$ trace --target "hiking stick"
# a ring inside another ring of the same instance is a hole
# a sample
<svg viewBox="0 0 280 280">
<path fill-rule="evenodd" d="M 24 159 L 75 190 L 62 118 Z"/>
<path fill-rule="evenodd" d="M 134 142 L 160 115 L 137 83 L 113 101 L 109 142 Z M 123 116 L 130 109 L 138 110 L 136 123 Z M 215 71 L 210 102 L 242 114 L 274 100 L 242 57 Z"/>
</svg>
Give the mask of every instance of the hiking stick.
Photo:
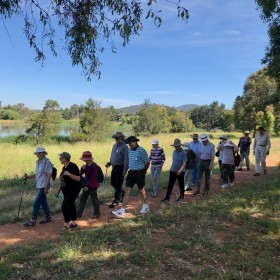
<svg viewBox="0 0 280 280">
<path fill-rule="evenodd" d="M 21 208 L 22 201 L 25 187 L 27 179 L 27 174 L 25 174 L 24 183 L 22 192 L 19 206 L 17 219 L 19 219 L 19 216 Z"/>
</svg>

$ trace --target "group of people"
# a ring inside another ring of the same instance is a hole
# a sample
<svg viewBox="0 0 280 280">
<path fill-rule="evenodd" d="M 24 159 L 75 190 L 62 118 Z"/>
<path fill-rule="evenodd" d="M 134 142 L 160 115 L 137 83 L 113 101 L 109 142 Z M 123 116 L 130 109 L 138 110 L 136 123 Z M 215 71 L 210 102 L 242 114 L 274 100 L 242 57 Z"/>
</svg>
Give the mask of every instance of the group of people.
<svg viewBox="0 0 280 280">
<path fill-rule="evenodd" d="M 236 168 L 235 155 L 240 149 L 241 160 L 237 170 L 241 171 L 245 159 L 247 170 L 251 170 L 249 157 L 251 141 L 249 131 L 245 131 L 244 136 L 240 138 L 237 146 L 223 134 L 220 138 L 220 142 L 216 148 L 210 141 L 207 134 L 193 134 L 191 142 L 181 143 L 180 139 L 176 138 L 171 145 L 174 149 L 172 156 L 172 162 L 169 172 L 169 177 L 166 194 L 162 201 L 164 203 L 169 203 L 174 185 L 177 179 L 180 191 L 177 201 L 183 203 L 185 191 L 192 191 L 194 186 L 197 186 L 192 195 L 196 196 L 201 194 L 201 182 L 204 174 L 205 179 L 203 195 L 207 195 L 210 189 L 211 172 L 214 164 L 215 156 L 218 156 L 221 173 L 222 189 L 234 185 L 235 178 L 234 173 Z M 112 210 L 112 214 L 120 218 L 124 218 L 131 191 L 133 187 L 137 185 L 143 204 L 139 214 L 145 214 L 150 210 L 147 201 L 147 195 L 145 189 L 146 173 L 151 166 L 152 188 L 151 197 L 157 197 L 159 188 L 158 184 L 161 171 L 166 159 L 163 148 L 159 146 L 158 138 L 152 141 L 152 148 L 149 156 L 145 149 L 139 145 L 139 139 L 134 136 L 125 137 L 124 133 L 116 132 L 112 137 L 115 141 L 111 152 L 110 161 L 106 163 L 105 168 L 112 166 L 111 177 L 111 184 L 114 189 L 114 198 L 108 207 L 113 208 L 121 204 L 119 208 Z M 77 228 L 77 219 L 81 218 L 89 195 L 93 205 L 93 219 L 99 218 L 101 214 L 97 191 L 100 183 L 98 179 L 98 166 L 94 161 L 90 151 L 85 151 L 80 159 L 86 163 L 79 169 L 77 165 L 70 161 L 71 155 L 67 152 L 59 153 L 59 159 L 63 167 L 59 177 L 60 181 L 60 187 L 55 196 L 59 196 L 63 192 L 62 212 L 64 217 L 64 229 Z M 40 206 L 42 206 L 45 218 L 38 223 L 43 224 L 51 222 L 51 217 L 47 199 L 47 195 L 52 182 L 52 176 L 53 165 L 47 157 L 47 151 L 39 146 L 34 153 L 37 157 L 35 174 L 30 176 L 25 175 L 24 179 L 35 178 L 37 191 L 34 201 L 32 218 L 23 225 L 29 227 L 35 226 L 39 212 Z M 254 176 L 260 176 L 260 163 L 265 174 L 267 173 L 266 164 L 266 157 L 269 153 L 271 146 L 269 134 L 260 126 L 254 140 L 253 151 L 256 159 Z M 82 188 L 82 192 L 77 210 L 75 206 L 75 202 Z M 122 188 L 125 178 L 125 189 Z"/>
</svg>

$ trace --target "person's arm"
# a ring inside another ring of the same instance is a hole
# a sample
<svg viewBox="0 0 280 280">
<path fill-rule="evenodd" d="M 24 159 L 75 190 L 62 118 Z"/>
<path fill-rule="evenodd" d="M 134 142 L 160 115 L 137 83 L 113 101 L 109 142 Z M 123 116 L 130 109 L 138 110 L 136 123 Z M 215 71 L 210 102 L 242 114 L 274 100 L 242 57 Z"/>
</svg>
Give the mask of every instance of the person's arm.
<svg viewBox="0 0 280 280">
<path fill-rule="evenodd" d="M 271 143 L 269 134 L 267 134 L 267 154 L 269 154 L 269 151 L 271 147 Z"/>
<path fill-rule="evenodd" d="M 147 169 L 148 170 L 150 165 L 150 161 L 147 161 L 145 164 L 145 170 L 147 173 Z"/>
<path fill-rule="evenodd" d="M 184 169 L 186 165 L 186 160 L 184 160 L 182 165 L 178 171 L 177 171 L 176 175 L 179 176 Z"/>
<path fill-rule="evenodd" d="M 162 159 L 162 165 L 161 163 L 162 167 L 164 163 L 166 159 L 166 158 L 163 148 L 162 151 L 162 155 L 161 153 Z"/>
<path fill-rule="evenodd" d="M 123 153 L 124 151 L 124 163 L 123 176 L 125 176 L 129 168 L 128 153 L 128 148 L 126 144 L 124 147 Z"/>
<path fill-rule="evenodd" d="M 74 164 L 72 163 L 71 169 L 69 168 L 70 169 L 72 173 L 70 173 L 70 172 L 66 170 L 67 171 L 64 171 L 63 175 L 66 176 L 70 177 L 71 179 L 76 181 L 80 181 L 80 175 L 78 167 Z"/>
<path fill-rule="evenodd" d="M 35 179 L 36 175 L 35 174 L 31 175 L 29 175 L 25 174 L 23 177 L 23 179 Z"/>
<path fill-rule="evenodd" d="M 226 142 L 225 140 L 224 142 L 220 142 L 217 147 L 218 152 L 219 151 L 222 151 L 223 147 L 223 146 Z"/>
<path fill-rule="evenodd" d="M 209 170 L 212 170 L 214 164 L 215 154 L 215 147 L 213 144 L 213 146 L 210 153 L 211 157 L 211 161 L 209 166 Z"/>
<path fill-rule="evenodd" d="M 256 136 L 257 138 L 256 134 L 255 137 L 253 147 L 253 153 L 255 156 L 256 143 Z"/>
<path fill-rule="evenodd" d="M 47 194 L 48 192 L 50 187 L 51 173 L 47 173 L 46 178 L 47 176 L 46 181 L 46 183 L 44 187 L 44 193 Z"/>
</svg>

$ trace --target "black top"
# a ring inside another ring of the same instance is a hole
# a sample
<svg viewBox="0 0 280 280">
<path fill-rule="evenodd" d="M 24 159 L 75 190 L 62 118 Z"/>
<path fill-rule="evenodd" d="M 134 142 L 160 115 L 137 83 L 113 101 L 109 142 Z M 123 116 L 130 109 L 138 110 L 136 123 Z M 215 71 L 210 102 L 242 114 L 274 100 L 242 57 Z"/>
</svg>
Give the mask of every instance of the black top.
<svg viewBox="0 0 280 280">
<path fill-rule="evenodd" d="M 193 169 L 195 166 L 196 155 L 193 150 L 189 149 L 186 154 L 187 154 L 186 168 L 186 170 L 191 169 Z"/>
<path fill-rule="evenodd" d="M 71 162 L 70 162 L 67 167 L 64 166 L 60 175 L 60 179 L 61 183 L 62 191 L 64 193 L 66 192 L 77 191 L 77 189 L 80 189 L 80 182 L 74 180 L 68 176 L 65 176 L 63 175 L 64 171 L 67 171 L 72 174 L 78 176 L 80 175 L 78 166 L 75 164 Z"/>
</svg>

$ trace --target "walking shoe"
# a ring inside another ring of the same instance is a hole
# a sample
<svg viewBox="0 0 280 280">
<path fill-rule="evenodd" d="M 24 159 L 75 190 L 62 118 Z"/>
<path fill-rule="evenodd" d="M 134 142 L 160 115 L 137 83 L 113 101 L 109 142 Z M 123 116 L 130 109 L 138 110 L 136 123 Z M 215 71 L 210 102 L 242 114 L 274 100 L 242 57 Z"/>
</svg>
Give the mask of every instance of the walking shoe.
<svg viewBox="0 0 280 280">
<path fill-rule="evenodd" d="M 51 222 L 51 217 L 47 217 L 49 218 L 45 218 L 45 219 L 40 221 L 39 224 L 46 224 L 50 222 Z"/>
<path fill-rule="evenodd" d="M 175 201 L 179 202 L 183 202 L 184 200 L 184 198 L 182 197 L 180 197 Z"/>
<path fill-rule="evenodd" d="M 247 167 L 247 171 L 250 171 L 250 169 L 251 168 Z"/>
<path fill-rule="evenodd" d="M 141 214 L 145 214 L 146 213 L 150 210 L 148 204 L 143 204 L 142 208 L 139 213 Z"/>
<path fill-rule="evenodd" d="M 260 176 L 260 173 L 256 173 L 252 176 Z"/>
<path fill-rule="evenodd" d="M 78 224 L 70 224 L 68 228 L 70 229 L 74 229 L 78 227 Z"/>
<path fill-rule="evenodd" d="M 191 190 L 193 189 L 188 187 L 185 191 L 193 191 Z"/>
<path fill-rule="evenodd" d="M 234 186 L 234 182 L 232 182 L 228 184 L 230 185 L 228 186 L 232 186 L 230 187 Z"/>
<path fill-rule="evenodd" d="M 227 188 L 228 186 L 228 184 L 224 184 L 220 187 L 223 189 Z"/>
<path fill-rule="evenodd" d="M 164 198 L 164 199 L 161 200 L 161 202 L 168 204 L 169 203 L 169 199 Z"/>
<path fill-rule="evenodd" d="M 23 225 L 26 227 L 34 227 L 36 225 L 36 221 L 30 221 L 32 220 L 25 222 Z"/>
<path fill-rule="evenodd" d="M 101 214 L 100 213 L 96 215 L 94 214 L 92 217 L 92 219 L 98 219 L 99 218 Z"/>
<path fill-rule="evenodd" d="M 118 209 L 117 209 L 113 211 L 112 210 L 112 214 L 118 217 L 119 218 L 124 218 L 125 216 L 125 212 L 124 208 L 120 208 Z"/>
<path fill-rule="evenodd" d="M 185 185 L 184 190 L 186 191 L 188 189 L 188 185 L 189 184 Z"/>
<path fill-rule="evenodd" d="M 200 194 L 200 192 L 196 191 L 191 195 L 196 196 Z"/>
<path fill-rule="evenodd" d="M 266 175 L 267 174 L 267 170 L 264 170 L 264 174 Z"/>
<path fill-rule="evenodd" d="M 238 168 L 237 171 L 242 171 L 242 168 Z"/>
<path fill-rule="evenodd" d="M 158 192 L 150 192 L 150 196 L 155 197 L 156 197 L 157 193 Z"/>
<path fill-rule="evenodd" d="M 118 205 L 118 201 L 117 200 L 113 200 L 111 204 L 108 206 L 111 208 L 113 208 L 117 206 Z"/>
</svg>

